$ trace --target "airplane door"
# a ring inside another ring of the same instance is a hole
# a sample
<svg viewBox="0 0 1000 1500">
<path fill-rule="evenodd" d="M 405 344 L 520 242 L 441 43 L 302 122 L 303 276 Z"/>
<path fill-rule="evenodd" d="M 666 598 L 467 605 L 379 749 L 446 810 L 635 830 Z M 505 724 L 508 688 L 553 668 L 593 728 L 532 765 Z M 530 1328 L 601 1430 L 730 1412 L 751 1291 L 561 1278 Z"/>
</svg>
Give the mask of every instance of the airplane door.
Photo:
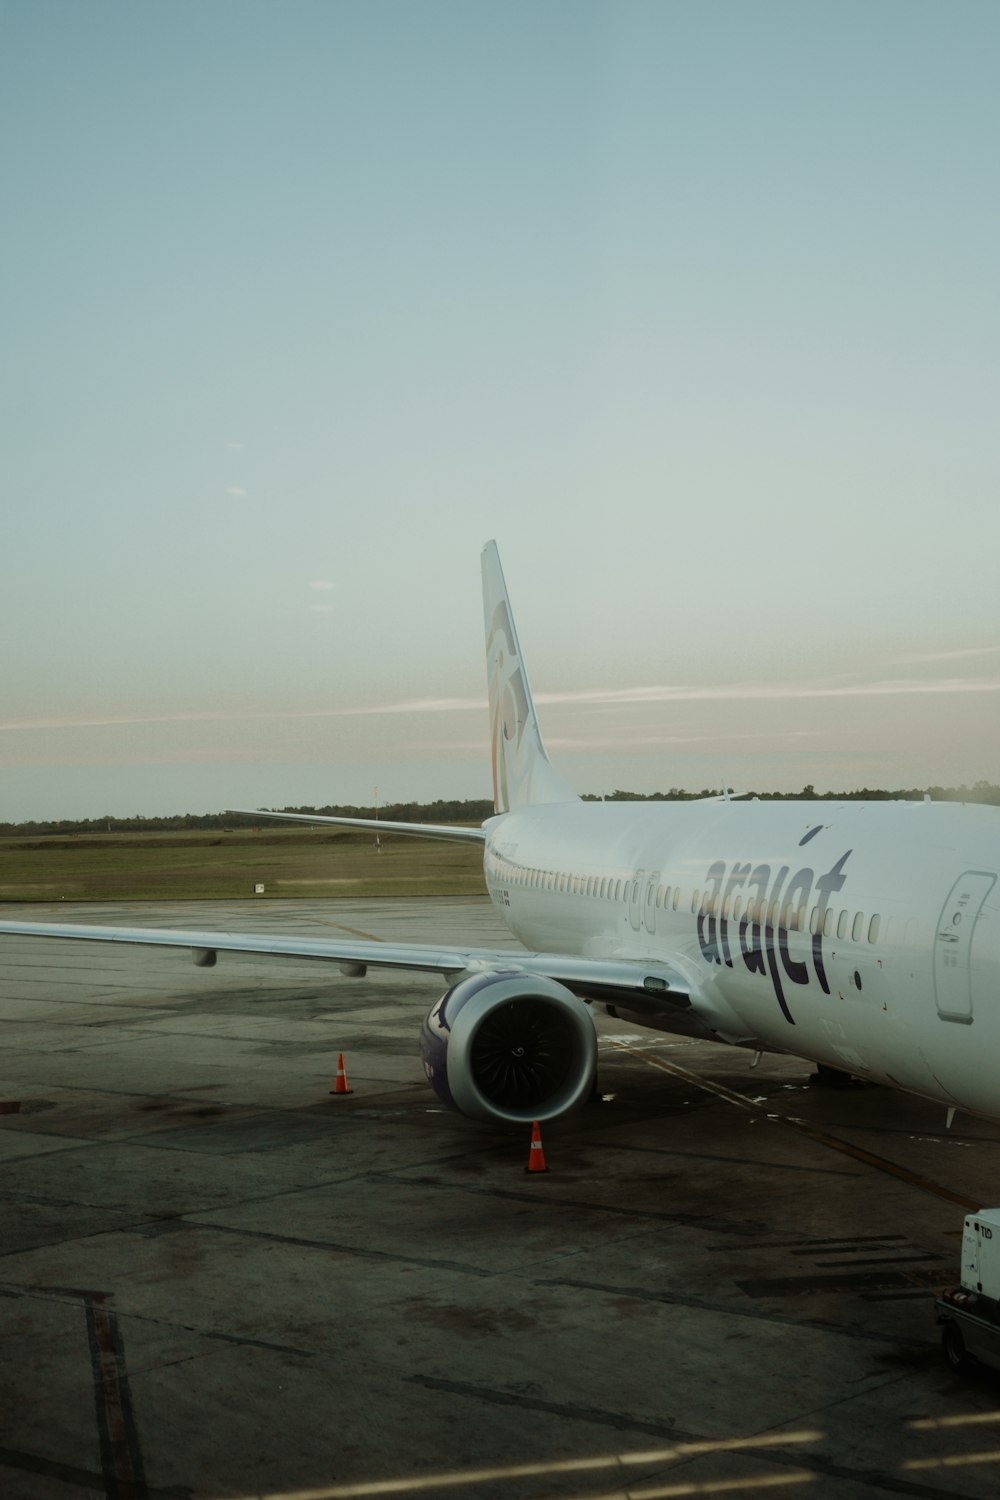
<svg viewBox="0 0 1000 1500">
<path fill-rule="evenodd" d="M 934 976 L 937 1011 L 941 1019 L 962 1024 L 971 1024 L 973 1020 L 972 972 L 970 961 L 976 922 L 983 905 L 997 878 L 995 874 L 981 871 L 970 871 L 964 873 L 954 884 L 942 909 L 934 941 Z"/>
</svg>

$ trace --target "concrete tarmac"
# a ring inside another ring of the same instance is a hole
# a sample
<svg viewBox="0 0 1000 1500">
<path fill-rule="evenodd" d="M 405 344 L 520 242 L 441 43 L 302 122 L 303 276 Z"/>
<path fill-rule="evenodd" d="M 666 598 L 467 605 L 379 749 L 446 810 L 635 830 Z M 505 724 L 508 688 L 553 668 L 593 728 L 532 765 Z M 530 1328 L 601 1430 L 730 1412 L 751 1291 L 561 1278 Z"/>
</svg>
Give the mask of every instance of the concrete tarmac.
<svg viewBox="0 0 1000 1500">
<path fill-rule="evenodd" d="M 416 1032 L 442 986 L 422 976 L 377 974 L 351 981 L 324 964 L 221 955 L 215 970 L 194 969 L 183 952 L 2 938 L 0 972 L 0 1495 L 5 1500 L 269 1496 L 592 1500 L 700 1495 L 994 1497 L 1000 1488 L 1000 1382 L 989 1374 L 959 1379 L 944 1366 L 931 1316 L 934 1290 L 956 1278 L 964 1207 L 1000 1202 L 998 1129 L 963 1116 L 946 1132 L 943 1109 L 881 1089 L 823 1090 L 807 1087 L 811 1065 L 702 1044 L 599 1021 L 602 1101 L 543 1135 L 549 1173 L 526 1176 L 529 1132 L 487 1130 L 442 1109 L 422 1078 Z M 467 941 L 515 947 L 486 901 L 447 899 L 3 908 L 4 917 Z M 331 1096 L 341 1049 L 353 1093 Z"/>
</svg>

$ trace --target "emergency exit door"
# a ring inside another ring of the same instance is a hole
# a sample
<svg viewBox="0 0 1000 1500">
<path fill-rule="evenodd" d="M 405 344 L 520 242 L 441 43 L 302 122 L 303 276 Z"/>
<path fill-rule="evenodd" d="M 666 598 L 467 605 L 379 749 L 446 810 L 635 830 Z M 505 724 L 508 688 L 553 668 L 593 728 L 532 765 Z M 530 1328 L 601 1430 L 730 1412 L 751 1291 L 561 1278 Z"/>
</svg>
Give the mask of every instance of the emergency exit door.
<svg viewBox="0 0 1000 1500">
<path fill-rule="evenodd" d="M 980 871 L 965 872 L 955 883 L 941 911 L 934 943 L 934 976 L 937 1011 L 942 1020 L 971 1025 L 974 1017 L 971 958 L 975 926 L 986 898 L 996 881 L 996 874 Z"/>
</svg>

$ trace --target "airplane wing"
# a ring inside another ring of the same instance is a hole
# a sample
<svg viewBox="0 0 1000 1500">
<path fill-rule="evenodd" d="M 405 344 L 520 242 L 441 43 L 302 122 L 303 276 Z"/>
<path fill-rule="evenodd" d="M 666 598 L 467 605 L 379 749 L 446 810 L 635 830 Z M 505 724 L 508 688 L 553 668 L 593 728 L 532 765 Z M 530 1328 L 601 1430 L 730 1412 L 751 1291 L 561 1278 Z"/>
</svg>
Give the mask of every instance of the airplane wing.
<svg viewBox="0 0 1000 1500">
<path fill-rule="evenodd" d="M 315 825 L 321 824 L 365 829 L 373 833 L 392 833 L 450 841 L 483 844 L 486 834 L 485 829 L 481 827 L 396 822 L 382 819 L 366 819 L 314 814 L 300 814 L 259 810 L 229 809 L 229 813 L 254 819 L 266 818 L 283 821 L 295 821 Z"/>
<path fill-rule="evenodd" d="M 211 931 L 101 926 L 75 923 L 0 921 L 0 935 L 187 948 L 198 967 L 214 967 L 219 952 L 236 952 L 275 957 L 320 960 L 337 964 L 345 974 L 361 978 L 369 967 L 441 974 L 449 983 L 465 973 L 488 972 L 525 973 L 552 978 L 582 998 L 631 1004 L 643 1009 L 666 1011 L 685 1009 L 690 1005 L 689 986 L 679 972 L 660 962 L 508 950 L 489 950 L 472 947 Z"/>
</svg>

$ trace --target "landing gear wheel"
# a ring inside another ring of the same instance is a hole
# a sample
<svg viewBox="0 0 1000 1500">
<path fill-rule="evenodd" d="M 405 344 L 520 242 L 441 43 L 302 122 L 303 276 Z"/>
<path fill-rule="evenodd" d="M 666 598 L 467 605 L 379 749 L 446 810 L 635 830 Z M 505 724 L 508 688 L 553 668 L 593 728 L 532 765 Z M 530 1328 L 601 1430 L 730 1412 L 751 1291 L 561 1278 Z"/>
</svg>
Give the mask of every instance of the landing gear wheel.
<svg viewBox="0 0 1000 1500">
<path fill-rule="evenodd" d="M 942 1345 L 945 1357 L 952 1370 L 957 1373 L 962 1373 L 968 1370 L 970 1365 L 970 1358 L 967 1353 L 961 1331 L 953 1322 L 949 1322 L 944 1325 L 942 1333 Z"/>
<path fill-rule="evenodd" d="M 864 1080 L 858 1078 L 845 1071 L 822 1064 L 817 1064 L 817 1071 L 808 1077 L 808 1086 L 812 1088 L 824 1088 L 837 1090 L 862 1088 L 867 1086 Z"/>
</svg>

